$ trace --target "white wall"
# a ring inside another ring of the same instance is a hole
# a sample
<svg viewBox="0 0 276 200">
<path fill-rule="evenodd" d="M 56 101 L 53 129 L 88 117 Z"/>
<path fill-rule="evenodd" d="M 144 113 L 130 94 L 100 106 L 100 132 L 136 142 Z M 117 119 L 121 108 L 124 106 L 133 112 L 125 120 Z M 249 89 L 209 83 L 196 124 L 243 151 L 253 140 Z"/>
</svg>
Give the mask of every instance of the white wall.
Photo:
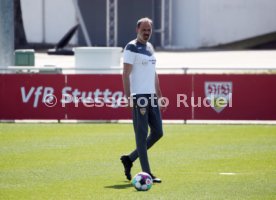
<svg viewBox="0 0 276 200">
<path fill-rule="evenodd" d="M 209 46 L 227 43 L 244 39 L 276 31 L 276 0 L 233 0 L 229 1 L 213 0 L 201 0 L 201 5 L 200 9 L 201 17 L 200 24 L 201 30 L 200 45 L 205 46 Z"/>
<path fill-rule="evenodd" d="M 65 34 L 72 27 L 77 24 L 77 18 L 76 20 L 75 10 L 73 5 L 72 0 L 21 0 L 22 11 L 25 30 L 28 42 L 41 43 L 39 42 L 53 43 L 57 43 Z M 75 35 L 70 42 L 70 44 L 77 44 L 77 36 Z"/>
<path fill-rule="evenodd" d="M 43 38 L 43 31 L 42 14 L 43 16 L 42 7 L 42 0 L 21 0 L 21 4 L 23 19 L 24 27 L 27 39 L 30 42 L 42 42 Z"/>
<path fill-rule="evenodd" d="M 194 48 L 211 46 L 228 43 L 276 31 L 276 0 L 194 0 L 173 0 L 173 47 L 180 48 L 194 49 Z"/>
<path fill-rule="evenodd" d="M 200 33 L 200 16 L 199 5 L 200 1 L 198 0 L 172 0 L 173 11 L 172 16 L 172 45 L 176 47 L 183 48 L 183 47 L 188 48 L 193 48 L 197 47 L 199 43 Z"/>
</svg>

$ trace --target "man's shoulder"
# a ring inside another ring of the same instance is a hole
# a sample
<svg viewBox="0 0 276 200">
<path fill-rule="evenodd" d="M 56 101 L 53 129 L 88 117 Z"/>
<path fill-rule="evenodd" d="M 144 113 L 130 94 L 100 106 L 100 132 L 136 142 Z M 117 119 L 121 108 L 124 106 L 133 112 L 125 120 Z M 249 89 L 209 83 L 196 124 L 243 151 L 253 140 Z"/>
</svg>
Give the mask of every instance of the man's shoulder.
<svg viewBox="0 0 276 200">
<path fill-rule="evenodd" d="M 128 50 L 132 52 L 138 53 L 137 44 L 136 40 L 133 40 L 131 41 L 126 45 L 125 50 Z"/>
<path fill-rule="evenodd" d="M 153 51 L 154 49 L 153 45 L 149 42 L 147 42 L 147 46 L 151 48 Z"/>
<path fill-rule="evenodd" d="M 134 53 L 144 54 L 150 56 L 153 54 L 154 50 L 153 45 L 149 42 L 146 43 L 146 45 L 142 44 L 136 41 L 138 40 L 135 39 L 131 41 L 125 46 L 124 50 L 126 51 L 127 50 Z"/>
</svg>

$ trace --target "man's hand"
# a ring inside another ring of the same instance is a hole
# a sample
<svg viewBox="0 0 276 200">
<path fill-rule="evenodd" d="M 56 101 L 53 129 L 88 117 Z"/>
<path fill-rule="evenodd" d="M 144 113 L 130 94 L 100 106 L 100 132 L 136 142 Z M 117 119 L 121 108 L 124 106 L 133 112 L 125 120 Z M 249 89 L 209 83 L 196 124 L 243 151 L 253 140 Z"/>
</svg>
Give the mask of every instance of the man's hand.
<svg viewBox="0 0 276 200">
<path fill-rule="evenodd" d="M 166 111 L 168 103 L 164 97 L 161 97 L 158 102 L 159 102 L 159 106 L 161 111 L 163 112 Z"/>
<path fill-rule="evenodd" d="M 133 106 L 133 100 L 132 96 L 129 96 L 128 98 L 127 96 L 128 108 L 131 108 L 132 110 Z"/>
</svg>

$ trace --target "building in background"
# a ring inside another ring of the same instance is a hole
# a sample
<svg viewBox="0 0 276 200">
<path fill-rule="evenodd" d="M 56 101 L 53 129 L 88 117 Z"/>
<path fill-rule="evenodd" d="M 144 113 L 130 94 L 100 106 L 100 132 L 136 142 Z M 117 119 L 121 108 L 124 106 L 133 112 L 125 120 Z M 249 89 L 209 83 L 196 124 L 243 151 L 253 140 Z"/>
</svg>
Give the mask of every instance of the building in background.
<svg viewBox="0 0 276 200">
<path fill-rule="evenodd" d="M 230 1 L 226 0 L 21 0 L 23 17 L 26 34 L 29 43 L 56 44 L 68 30 L 83 20 L 85 27 L 81 27 L 77 33 L 70 42 L 71 45 L 80 46 L 87 46 L 87 40 L 85 37 L 85 30 L 93 46 L 119 46 L 124 47 L 128 41 L 136 37 L 135 32 L 135 24 L 138 18 L 147 16 L 154 20 L 154 30 L 151 41 L 157 47 L 165 49 L 195 49 L 226 44 L 262 35 L 276 32 L 276 0 L 234 0 Z M 81 14 L 76 11 L 75 1 L 76 1 Z"/>
</svg>

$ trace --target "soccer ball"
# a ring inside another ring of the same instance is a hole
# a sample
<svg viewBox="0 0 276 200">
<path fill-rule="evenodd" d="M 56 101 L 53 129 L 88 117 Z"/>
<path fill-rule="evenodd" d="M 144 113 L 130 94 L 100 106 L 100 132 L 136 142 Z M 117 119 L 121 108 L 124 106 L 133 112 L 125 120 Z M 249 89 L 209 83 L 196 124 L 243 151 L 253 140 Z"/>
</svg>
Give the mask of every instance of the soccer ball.
<svg viewBox="0 0 276 200">
<path fill-rule="evenodd" d="M 145 191 L 149 190 L 152 186 L 153 182 L 152 178 L 149 174 L 144 172 L 139 172 L 141 173 L 136 174 L 132 180 L 132 185 L 137 189 L 135 190 L 141 191 Z"/>
</svg>

